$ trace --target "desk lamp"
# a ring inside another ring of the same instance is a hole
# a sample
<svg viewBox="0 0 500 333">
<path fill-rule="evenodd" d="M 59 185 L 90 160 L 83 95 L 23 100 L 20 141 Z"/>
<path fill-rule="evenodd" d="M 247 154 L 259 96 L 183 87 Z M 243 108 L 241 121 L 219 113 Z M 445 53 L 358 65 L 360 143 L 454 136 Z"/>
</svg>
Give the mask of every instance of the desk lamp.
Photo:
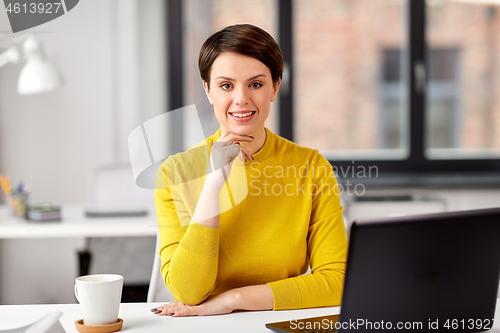
<svg viewBox="0 0 500 333">
<path fill-rule="evenodd" d="M 54 63 L 44 56 L 42 52 L 41 41 L 32 35 L 19 36 L 21 37 L 16 41 L 7 41 L 10 45 L 7 50 L 0 54 L 0 67 L 10 63 L 18 63 L 23 60 L 26 62 L 20 73 L 18 80 L 17 90 L 20 95 L 35 94 L 51 91 L 62 85 L 62 80 L 58 70 Z M 24 60 L 18 49 L 14 44 L 23 40 Z"/>
</svg>

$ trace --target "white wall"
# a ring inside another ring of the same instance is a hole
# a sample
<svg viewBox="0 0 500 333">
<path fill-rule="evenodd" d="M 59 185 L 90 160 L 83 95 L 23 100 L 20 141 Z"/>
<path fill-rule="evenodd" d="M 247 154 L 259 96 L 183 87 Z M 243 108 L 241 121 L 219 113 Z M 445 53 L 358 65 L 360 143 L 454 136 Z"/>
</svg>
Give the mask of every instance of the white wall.
<svg viewBox="0 0 500 333">
<path fill-rule="evenodd" d="M 164 0 L 84 0 L 65 15 L 43 25 L 27 30 L 42 40 L 45 52 L 59 67 L 64 78 L 64 86 L 56 91 L 32 96 L 19 96 L 16 91 L 17 78 L 22 65 L 10 65 L 0 68 L 0 174 L 8 174 L 13 182 L 23 181 L 34 185 L 30 203 L 47 202 L 85 204 L 87 196 L 89 174 L 95 166 L 113 163 L 129 163 L 127 140 L 129 133 L 142 122 L 164 112 L 167 104 L 165 79 Z M 82 239 L 32 241 L 0 241 L 0 304 L 51 303 L 74 303 L 72 288 L 77 272 L 76 252 L 85 245 Z M 5 11 L 0 11 L 0 31 L 11 31 Z"/>
<path fill-rule="evenodd" d="M 60 68 L 65 80 L 64 86 L 60 89 L 44 94 L 28 96 L 21 96 L 16 93 L 17 78 L 22 65 L 8 65 L 0 69 L 0 173 L 9 174 L 14 183 L 21 180 L 33 184 L 32 202 L 49 201 L 61 203 L 79 203 L 85 201 L 88 175 L 94 166 L 116 162 L 128 162 L 127 138 L 129 133 L 142 122 L 164 112 L 166 103 L 165 68 L 164 63 L 165 51 L 163 17 L 164 3 L 156 0 L 140 1 L 136 0 L 87 0 L 81 2 L 71 11 L 57 19 L 29 30 L 42 40 L 47 54 Z M 8 31 L 10 27 L 5 11 L 0 11 L 0 31 Z"/>
<path fill-rule="evenodd" d="M 22 65 L 11 65 L 0 69 L 0 157 L 0 171 L 9 175 L 14 182 L 22 180 L 33 185 L 32 202 L 49 201 L 61 203 L 84 202 L 89 171 L 97 165 L 110 163 L 115 160 L 114 134 L 117 128 L 114 124 L 113 104 L 112 49 L 113 32 L 111 23 L 112 11 L 111 1 L 101 1 L 98 7 L 95 1 L 82 1 L 71 11 L 59 18 L 32 30 L 43 42 L 46 53 L 59 67 L 64 77 L 65 85 L 58 90 L 44 94 L 25 96 L 18 95 L 16 91 L 17 77 Z M 8 23 L 3 15 L 0 25 L 0 30 L 8 30 Z"/>
</svg>

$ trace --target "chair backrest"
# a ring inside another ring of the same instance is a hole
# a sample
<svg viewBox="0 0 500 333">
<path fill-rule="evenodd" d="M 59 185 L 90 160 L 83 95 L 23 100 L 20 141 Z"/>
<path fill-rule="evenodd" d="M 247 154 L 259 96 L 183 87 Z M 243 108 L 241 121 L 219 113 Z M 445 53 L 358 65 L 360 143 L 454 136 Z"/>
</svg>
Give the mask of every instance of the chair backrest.
<svg viewBox="0 0 500 333">
<path fill-rule="evenodd" d="M 157 237 L 155 253 L 153 266 L 147 299 L 147 302 L 166 302 L 166 303 L 175 301 L 174 297 L 165 284 L 160 270 L 161 268 L 161 259 L 159 255 L 160 241 L 159 234 Z"/>
</svg>

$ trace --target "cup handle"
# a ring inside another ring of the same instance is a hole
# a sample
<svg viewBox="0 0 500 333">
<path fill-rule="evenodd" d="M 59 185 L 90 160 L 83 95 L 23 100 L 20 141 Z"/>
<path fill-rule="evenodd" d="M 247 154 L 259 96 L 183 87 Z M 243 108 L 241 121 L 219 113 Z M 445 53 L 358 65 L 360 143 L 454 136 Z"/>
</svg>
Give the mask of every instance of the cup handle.
<svg viewBox="0 0 500 333">
<path fill-rule="evenodd" d="M 78 295 L 77 288 L 77 284 L 75 283 L 74 289 L 74 293 L 76 298 L 78 302 L 79 304 L 80 302 Z"/>
</svg>

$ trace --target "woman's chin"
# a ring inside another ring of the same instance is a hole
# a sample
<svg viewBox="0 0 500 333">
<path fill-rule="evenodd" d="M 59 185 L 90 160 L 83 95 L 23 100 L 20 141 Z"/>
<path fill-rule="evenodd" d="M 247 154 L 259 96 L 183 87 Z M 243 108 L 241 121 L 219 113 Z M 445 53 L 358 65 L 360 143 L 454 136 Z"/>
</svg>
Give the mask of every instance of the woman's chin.
<svg viewBox="0 0 500 333">
<path fill-rule="evenodd" d="M 238 125 L 234 126 L 231 126 L 230 129 L 231 132 L 236 134 L 239 135 L 246 136 L 251 135 L 256 132 L 256 130 L 255 126 L 245 125 Z"/>
</svg>

